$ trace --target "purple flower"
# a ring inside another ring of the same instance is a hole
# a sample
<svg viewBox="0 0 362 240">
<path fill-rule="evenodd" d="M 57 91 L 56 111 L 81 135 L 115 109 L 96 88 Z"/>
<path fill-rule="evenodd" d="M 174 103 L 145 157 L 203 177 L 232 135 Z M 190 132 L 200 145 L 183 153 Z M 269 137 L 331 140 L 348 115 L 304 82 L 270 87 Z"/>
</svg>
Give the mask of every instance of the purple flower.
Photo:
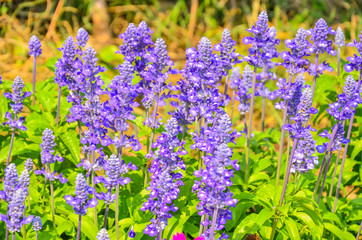
<svg viewBox="0 0 362 240">
<path fill-rule="evenodd" d="M 12 101 L 12 103 L 10 103 L 11 108 L 14 114 L 10 113 L 11 112 L 6 112 L 5 117 L 9 120 L 5 122 L 4 121 L 3 126 L 8 125 L 12 130 L 19 129 L 25 131 L 28 129 L 23 125 L 23 123 L 25 119 L 24 117 L 19 117 L 18 119 L 18 114 L 20 114 L 23 108 L 23 102 L 25 98 L 30 96 L 32 92 L 23 92 L 23 88 L 25 87 L 23 80 L 18 76 L 17 76 L 14 81 L 12 86 L 13 92 L 14 93 L 4 93 L 5 97 Z"/>
<path fill-rule="evenodd" d="M 134 238 L 136 234 L 133 229 L 133 225 L 130 230 L 128 235 L 130 239 L 131 238 Z"/>
<path fill-rule="evenodd" d="M 292 163 L 291 172 L 296 173 L 294 172 L 299 172 L 303 173 L 307 172 L 311 169 L 314 169 L 316 164 L 320 163 L 318 162 L 318 158 L 317 156 L 313 156 L 315 153 L 315 145 L 316 141 L 313 140 L 313 137 L 311 133 L 308 129 L 304 129 L 304 138 L 298 141 L 298 144 L 293 156 Z"/>
<path fill-rule="evenodd" d="M 110 240 L 107 230 L 104 228 L 103 228 L 98 232 L 97 236 L 97 240 Z"/>
<path fill-rule="evenodd" d="M 302 28 L 299 28 L 298 30 L 295 38 L 291 40 L 286 40 L 285 43 L 286 47 L 290 49 L 289 51 L 285 51 L 280 54 L 280 57 L 284 60 L 282 64 L 287 70 L 290 74 L 300 73 L 304 72 L 306 67 L 309 65 L 309 60 L 305 58 L 309 56 L 310 56 L 308 49 L 311 45 L 311 43 L 307 40 L 307 36 L 308 34 L 306 30 Z"/>
<path fill-rule="evenodd" d="M 76 179 L 75 194 L 76 196 L 74 197 L 67 195 L 64 197 L 67 203 L 71 206 L 72 206 L 76 214 L 83 216 L 86 215 L 87 209 L 95 207 L 98 203 L 98 202 L 95 198 L 89 199 L 89 195 L 93 193 L 95 191 L 93 188 L 89 187 L 86 181 L 86 180 L 82 174 L 78 174 Z"/>
<path fill-rule="evenodd" d="M 21 175 L 20 175 L 18 180 L 19 184 L 19 187 L 23 189 L 25 195 L 27 196 L 29 195 L 29 191 L 30 179 L 29 173 L 25 168 L 24 170 Z"/>
<path fill-rule="evenodd" d="M 222 39 L 220 44 L 216 44 L 214 47 L 215 51 L 221 52 L 220 53 L 220 59 L 222 62 L 225 74 L 228 74 L 229 71 L 235 63 L 239 62 L 238 60 L 239 54 L 235 52 L 235 43 L 236 43 L 231 37 L 230 31 L 226 28 L 225 28 L 222 34 Z"/>
<path fill-rule="evenodd" d="M 63 158 L 58 155 L 59 154 L 54 155 L 54 151 L 53 149 L 56 145 L 54 141 L 55 137 L 50 129 L 45 129 L 43 133 L 42 140 L 43 141 L 40 145 L 41 150 L 42 148 L 41 155 L 41 160 L 43 164 L 51 164 L 56 162 L 57 161 L 62 162 L 63 160 Z"/>
<path fill-rule="evenodd" d="M 78 47 L 83 48 L 84 48 L 87 43 L 88 39 L 89 39 L 88 32 L 82 28 L 80 28 L 77 33 L 76 38 Z"/>
<path fill-rule="evenodd" d="M 335 37 L 335 45 L 340 48 L 344 46 L 345 44 L 345 38 L 342 28 L 339 26 L 338 26 Z"/>
<path fill-rule="evenodd" d="M 354 69 L 357 71 L 361 71 L 362 67 L 362 31 L 361 31 L 359 36 L 360 42 L 358 42 L 355 38 L 353 42 L 347 44 L 347 46 L 352 47 L 356 47 L 357 51 L 358 51 L 359 55 L 355 54 L 351 57 L 347 57 L 347 61 L 350 63 L 345 64 L 344 68 L 346 72 L 350 72 Z"/>
<path fill-rule="evenodd" d="M 242 77 L 240 82 L 236 91 L 236 98 L 239 102 L 238 109 L 240 113 L 240 114 L 245 115 L 250 109 L 250 99 L 251 97 L 249 93 L 252 86 L 253 71 L 251 69 L 249 65 L 246 65 L 242 74 Z"/>
<path fill-rule="evenodd" d="M 25 162 L 24 166 L 25 164 L 25 168 L 30 174 L 31 170 L 32 172 L 34 168 L 33 166 L 34 164 L 32 159 L 30 158 L 28 158 Z"/>
<path fill-rule="evenodd" d="M 232 184 L 231 178 L 233 177 L 234 169 L 239 170 L 240 168 L 236 160 L 231 160 L 233 150 L 228 145 L 228 143 L 234 143 L 235 138 L 239 136 L 239 134 L 232 130 L 232 125 L 229 117 L 225 111 L 221 109 L 215 115 L 212 126 L 202 130 L 199 138 L 194 137 L 196 143 L 191 148 L 197 147 L 200 150 L 206 151 L 206 154 L 203 158 L 205 169 L 201 169 L 194 172 L 194 175 L 198 178 L 193 186 L 192 191 L 197 193 L 197 195 L 200 201 L 197 207 L 200 215 L 214 216 L 216 211 L 216 218 L 207 219 L 200 223 L 207 227 L 208 231 L 203 234 L 204 237 L 208 237 L 215 234 L 210 232 L 210 225 L 216 224 L 215 230 L 222 230 L 227 221 L 231 219 L 232 215 L 230 209 L 231 206 L 235 207 L 237 200 L 233 198 L 233 195 L 229 188 Z M 202 134 L 206 134 L 206 140 L 200 141 L 203 137 Z"/>
<path fill-rule="evenodd" d="M 150 196 L 140 209 L 144 211 L 150 210 L 156 217 L 151 219 L 151 224 L 144 229 L 144 233 L 152 237 L 160 234 L 167 225 L 168 219 L 172 217 L 170 211 L 174 212 L 179 209 L 173 204 L 173 200 L 177 199 L 179 192 L 179 186 L 183 185 L 183 183 L 180 179 L 182 178 L 182 174 L 180 170 L 185 170 L 185 166 L 180 156 L 187 154 L 183 146 L 184 142 L 181 142 L 178 138 L 178 134 L 182 131 L 175 118 L 171 118 L 165 126 L 165 130 L 152 146 L 154 148 L 158 149 L 145 157 L 149 158 L 153 158 L 151 168 L 148 170 L 152 173 L 150 185 L 146 190 L 150 191 Z"/>
<path fill-rule="evenodd" d="M 4 173 L 5 171 L 5 176 L 3 182 L 4 190 L 2 191 L 0 191 L 0 199 L 2 199 L 9 203 L 11 200 L 14 194 L 14 193 L 18 187 L 18 173 L 16 167 L 17 166 L 13 163 L 11 163 L 5 168 Z"/>
<path fill-rule="evenodd" d="M 33 220 L 33 230 L 37 232 L 41 230 L 42 228 L 42 221 L 40 217 L 38 216 L 36 216 Z"/>
<path fill-rule="evenodd" d="M 335 31 L 331 29 L 333 28 L 328 26 L 324 19 L 320 18 L 316 23 L 314 28 L 310 30 L 311 34 L 311 41 L 312 41 L 314 45 L 310 46 L 309 51 L 310 53 L 314 53 L 318 54 L 326 52 L 331 55 L 336 55 L 336 51 L 333 49 L 332 44 L 332 40 L 328 40 L 328 35 L 335 35 Z"/>
<path fill-rule="evenodd" d="M 33 218 L 33 216 L 31 215 L 25 218 L 25 215 L 23 218 L 23 214 L 25 207 L 25 202 L 24 204 L 27 195 L 26 194 L 22 188 L 20 188 L 15 191 L 13 196 L 8 206 L 8 216 L 4 215 L 0 215 L 0 220 L 5 222 L 8 230 L 12 232 L 20 232 L 21 229 L 23 225 L 32 222 Z"/>
<path fill-rule="evenodd" d="M 78 61 L 75 61 L 76 53 L 77 55 L 76 46 L 74 40 L 72 36 L 69 36 L 65 41 L 62 48 L 58 49 L 63 52 L 63 57 L 59 59 L 55 65 L 56 68 L 54 81 L 61 87 L 68 85 L 74 85 L 75 78 L 78 67 Z"/>
<path fill-rule="evenodd" d="M 30 39 L 28 43 L 29 47 L 29 54 L 30 56 L 34 56 L 34 58 L 36 58 L 42 54 L 41 44 L 37 36 L 33 35 Z"/>
</svg>

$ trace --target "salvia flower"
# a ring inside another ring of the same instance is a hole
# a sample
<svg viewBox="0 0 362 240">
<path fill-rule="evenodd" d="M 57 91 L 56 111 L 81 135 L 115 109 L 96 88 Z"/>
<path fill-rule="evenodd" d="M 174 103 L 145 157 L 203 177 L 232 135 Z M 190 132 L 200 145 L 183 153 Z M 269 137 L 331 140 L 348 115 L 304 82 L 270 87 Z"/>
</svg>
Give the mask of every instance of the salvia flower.
<svg viewBox="0 0 362 240">
<path fill-rule="evenodd" d="M 80 28 L 77 33 L 76 38 L 78 47 L 80 47 L 84 48 L 86 45 L 89 38 L 88 33 L 87 31 L 82 28 Z"/>
<path fill-rule="evenodd" d="M 95 193 L 95 195 L 99 200 L 103 200 L 108 205 L 113 203 L 117 195 L 112 194 L 112 190 L 116 188 L 118 184 L 123 186 L 129 183 L 131 179 L 123 176 L 131 170 L 137 170 L 137 166 L 133 165 L 131 162 L 127 164 L 122 160 L 120 161 L 116 155 L 111 155 L 106 161 L 103 167 L 105 171 L 106 177 L 100 176 L 94 178 L 94 182 L 97 184 L 102 182 L 107 190 L 105 193 L 101 192 L 102 193 Z"/>
<path fill-rule="evenodd" d="M 21 229 L 24 224 L 27 224 L 32 222 L 34 216 L 31 215 L 25 218 L 25 215 L 23 218 L 23 214 L 25 207 L 25 203 L 24 203 L 27 195 L 26 194 L 22 188 L 20 188 L 15 191 L 13 196 L 8 206 L 8 216 L 4 215 L 0 215 L 0 220 L 5 222 L 8 230 L 11 232 L 20 232 Z"/>
<path fill-rule="evenodd" d="M 14 93 L 4 93 L 4 96 L 10 100 L 12 100 L 10 104 L 13 114 L 9 112 L 6 112 L 5 117 L 9 120 L 5 122 L 4 121 L 3 126 L 7 125 L 13 130 L 17 129 L 25 131 L 28 129 L 23 125 L 23 123 L 25 119 L 24 117 L 19 117 L 18 114 L 22 113 L 23 106 L 23 102 L 25 98 L 30 96 L 32 92 L 24 92 L 23 90 L 25 86 L 23 80 L 18 76 L 17 76 L 14 81 L 12 86 L 13 92 Z"/>
<path fill-rule="evenodd" d="M 11 163 L 5 168 L 4 173 L 5 171 L 5 176 L 3 182 L 4 190 L 2 191 L 0 191 L 0 198 L 4 200 L 9 203 L 11 200 L 14 194 L 14 193 L 18 187 L 18 173 L 16 167 L 17 166 L 13 163 Z"/>
<path fill-rule="evenodd" d="M 144 211 L 150 210 L 156 217 L 151 219 L 151 223 L 144 230 L 144 234 L 147 234 L 152 237 L 157 235 L 161 235 L 163 230 L 167 225 L 168 220 L 173 215 L 169 212 L 174 212 L 179 209 L 173 204 L 173 200 L 177 199 L 180 191 L 178 187 L 184 184 L 180 179 L 182 178 L 182 174 L 180 170 L 185 170 L 185 166 L 180 156 L 187 153 L 183 147 L 184 142 L 180 141 L 177 136 L 181 131 L 180 126 L 175 118 L 171 118 L 165 126 L 165 131 L 153 144 L 153 148 L 157 148 L 156 152 L 147 155 L 148 158 L 153 158 L 152 164 L 149 170 L 151 173 L 151 179 L 150 186 L 146 189 L 150 191 L 150 196 L 140 209 Z"/>
<path fill-rule="evenodd" d="M 78 174 L 76 180 L 75 193 L 75 197 L 68 195 L 64 197 L 67 203 L 71 206 L 72 206 L 76 214 L 83 216 L 86 214 L 88 208 L 92 208 L 96 206 L 98 203 L 96 199 L 95 198 L 89 199 L 89 195 L 94 193 L 94 189 L 90 187 L 89 187 L 83 175 L 84 174 Z"/>
<path fill-rule="evenodd" d="M 33 220 L 33 230 L 37 232 L 41 230 L 42 228 L 42 221 L 40 217 L 38 216 L 36 216 Z"/>
<path fill-rule="evenodd" d="M 23 190 L 25 195 L 27 196 L 29 195 L 29 191 L 30 179 L 29 173 L 25 168 L 24 170 L 21 175 L 20 175 L 18 180 L 19 182 L 19 188 L 20 186 Z"/>
<path fill-rule="evenodd" d="M 216 211 L 217 215 L 216 219 L 207 219 L 201 222 L 202 225 L 207 227 L 207 232 L 204 232 L 202 236 L 207 238 L 215 234 L 210 232 L 210 226 L 213 225 L 215 231 L 223 229 L 226 222 L 232 218 L 230 207 L 234 207 L 238 200 L 233 198 L 233 194 L 229 189 L 232 184 L 231 178 L 233 177 L 234 170 L 239 170 L 240 168 L 236 160 L 231 160 L 233 150 L 228 145 L 228 143 L 234 143 L 235 138 L 239 136 L 238 132 L 232 130 L 232 123 L 227 113 L 221 108 L 215 115 L 212 126 L 202 130 L 200 138 L 194 135 L 195 144 L 190 147 L 193 148 L 197 147 L 201 150 L 206 151 L 206 155 L 203 158 L 205 169 L 201 169 L 194 172 L 194 175 L 198 178 L 193 186 L 192 191 L 197 193 L 197 195 L 200 201 L 197 207 L 200 215 L 204 215 L 213 216 Z M 201 135 L 206 134 L 206 139 L 207 140 Z M 228 238 L 225 234 L 224 239 Z"/>
<path fill-rule="evenodd" d="M 351 57 L 347 57 L 347 61 L 350 63 L 345 64 L 344 69 L 347 71 L 345 72 L 350 72 L 354 70 L 358 71 L 358 72 L 362 70 L 362 30 L 359 36 L 360 42 L 358 42 L 355 38 L 354 41 L 347 44 L 347 46 L 356 48 L 359 54 L 360 55 L 355 54 Z"/>
<path fill-rule="evenodd" d="M 270 64 L 271 64 L 270 58 L 271 60 L 272 56 L 263 51 L 265 47 L 271 42 L 275 42 L 275 33 L 271 32 L 268 26 L 268 17 L 267 12 L 263 11 L 259 14 L 258 19 L 251 29 L 247 29 L 248 32 L 252 33 L 252 37 L 243 37 L 243 43 L 253 45 L 249 49 L 249 54 L 244 58 L 250 65 L 261 68 Z"/>
<path fill-rule="evenodd" d="M 339 25 L 336 31 L 335 40 L 335 45 L 340 48 L 344 46 L 345 44 L 345 37 L 342 29 Z"/>
<path fill-rule="evenodd" d="M 250 99 L 251 97 L 249 93 L 252 86 L 253 71 L 251 69 L 249 65 L 246 65 L 243 71 L 241 80 L 236 91 L 236 98 L 239 102 L 238 109 L 240 113 L 240 114 L 244 115 L 249 112 L 250 108 Z"/>
<path fill-rule="evenodd" d="M 30 56 L 34 56 L 36 58 L 42 54 L 41 44 L 37 36 L 33 35 L 30 39 L 28 43 L 29 47 L 29 54 Z"/>
<path fill-rule="evenodd" d="M 136 234 L 133 229 L 133 225 L 130 230 L 128 235 L 130 239 L 131 238 L 134 238 Z"/>
<path fill-rule="evenodd" d="M 308 34 L 306 30 L 302 28 L 299 28 L 296 35 L 294 39 L 290 40 L 290 39 L 285 40 L 285 46 L 291 50 L 280 53 L 280 57 L 284 60 L 282 64 L 287 70 L 288 74 L 303 73 L 309 64 L 309 60 L 305 58 L 311 55 L 307 49 L 312 45 L 307 39 Z"/>
<path fill-rule="evenodd" d="M 25 162 L 25 168 L 30 174 L 31 170 L 32 172 L 34 168 L 34 164 L 32 159 L 30 158 L 28 158 Z"/>
<path fill-rule="evenodd" d="M 331 28 L 333 27 L 329 27 L 324 19 L 320 18 L 316 23 L 314 28 L 310 30 L 311 34 L 311 41 L 313 42 L 313 46 L 310 46 L 309 51 L 311 53 L 316 53 L 318 54 L 326 52 L 331 55 L 336 55 L 336 51 L 333 49 L 332 44 L 332 40 L 328 40 L 328 35 L 335 35 L 335 31 Z"/>
<path fill-rule="evenodd" d="M 106 229 L 104 228 L 103 228 L 98 232 L 97 236 L 97 240 L 110 240 L 110 238 Z"/>
</svg>

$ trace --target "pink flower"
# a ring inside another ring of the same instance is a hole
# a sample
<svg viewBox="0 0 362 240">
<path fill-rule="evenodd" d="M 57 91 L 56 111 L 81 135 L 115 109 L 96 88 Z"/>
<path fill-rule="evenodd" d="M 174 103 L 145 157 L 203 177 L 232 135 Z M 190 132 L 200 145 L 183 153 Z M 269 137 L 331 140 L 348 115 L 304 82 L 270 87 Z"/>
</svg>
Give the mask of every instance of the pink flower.
<svg viewBox="0 0 362 240">
<path fill-rule="evenodd" d="M 176 233 L 176 235 L 174 235 L 172 240 L 187 240 L 184 234 L 182 233 Z M 204 240 L 204 238 L 202 237 L 198 237 L 193 240 Z"/>
</svg>

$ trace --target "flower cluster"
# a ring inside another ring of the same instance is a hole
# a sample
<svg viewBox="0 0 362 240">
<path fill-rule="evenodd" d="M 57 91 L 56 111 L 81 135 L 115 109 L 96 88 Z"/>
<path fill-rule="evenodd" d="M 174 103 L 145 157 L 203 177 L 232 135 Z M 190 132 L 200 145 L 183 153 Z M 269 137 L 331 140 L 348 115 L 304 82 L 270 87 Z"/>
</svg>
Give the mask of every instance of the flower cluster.
<svg viewBox="0 0 362 240">
<path fill-rule="evenodd" d="M 345 44 L 345 37 L 342 29 L 339 25 L 336 31 L 335 40 L 335 45 L 339 48 L 343 47 Z"/>
<path fill-rule="evenodd" d="M 236 90 L 236 98 L 239 102 L 238 109 L 241 115 L 244 115 L 249 112 L 250 106 L 250 97 L 251 99 L 250 93 L 249 93 L 252 86 L 252 83 L 253 73 L 249 65 L 246 65 L 243 71 L 242 76 L 242 77 L 239 82 L 235 84 Z M 234 79 L 233 78 L 234 70 L 232 75 L 231 79 Z M 238 72 L 241 70 L 237 70 Z M 240 73 L 238 73 L 239 75 L 240 77 Z"/>
<path fill-rule="evenodd" d="M 110 238 L 106 229 L 104 228 L 103 228 L 98 232 L 97 236 L 97 240 L 110 240 Z"/>
<path fill-rule="evenodd" d="M 88 208 L 92 208 L 96 206 L 98 203 L 97 199 L 93 198 L 91 199 L 90 200 L 88 195 L 92 194 L 95 190 L 93 188 L 89 187 L 83 175 L 84 174 L 78 174 L 76 178 L 75 194 L 76 196 L 74 197 L 67 195 L 64 197 L 67 203 L 71 206 L 72 206 L 76 214 L 83 216 L 86 214 Z"/>
<path fill-rule="evenodd" d="M 106 161 L 104 165 L 104 169 L 107 177 L 99 176 L 94 178 L 94 184 L 103 183 L 107 190 L 105 193 L 101 192 L 102 193 L 95 193 L 95 195 L 99 200 L 103 200 L 108 205 L 113 203 L 117 195 L 112 194 L 112 189 L 116 188 L 119 183 L 122 187 L 130 182 L 130 178 L 123 176 L 131 170 L 137 170 L 137 167 L 131 163 L 126 164 L 123 160 L 121 160 L 115 155 L 111 155 Z"/>
<path fill-rule="evenodd" d="M 285 51 L 280 54 L 280 57 L 284 60 L 281 64 L 285 67 L 290 74 L 303 73 L 309 64 L 309 60 L 305 58 L 310 56 L 308 49 L 311 45 L 311 44 L 307 39 L 308 34 L 306 30 L 302 28 L 299 28 L 296 35 L 294 39 L 290 40 L 290 39 L 286 40 L 285 43 L 286 47 L 290 49 L 289 51 Z"/>
<path fill-rule="evenodd" d="M 4 93 L 4 96 L 13 102 L 11 103 L 10 104 L 13 114 L 10 112 L 6 112 L 4 117 L 8 119 L 8 121 L 4 122 L 3 125 L 7 125 L 13 130 L 19 129 L 20 130 L 26 131 L 27 129 L 23 124 L 26 118 L 17 116 L 22 112 L 24 99 L 30 96 L 32 92 L 23 92 L 25 85 L 21 77 L 17 76 L 14 81 L 12 86 L 13 92 L 14 93 Z"/>
<path fill-rule="evenodd" d="M 56 175 L 56 171 L 51 172 L 50 165 L 51 164 L 55 163 L 57 161 L 62 163 L 63 159 L 59 154 L 54 155 L 54 149 L 53 149 L 56 145 L 54 141 L 55 136 L 54 136 L 52 131 L 49 129 L 45 129 L 43 133 L 42 140 L 44 141 L 40 144 L 41 150 L 42 148 L 41 155 L 41 162 L 45 165 L 45 169 L 43 166 L 42 170 L 34 170 L 35 175 L 39 175 L 43 174 L 48 181 L 55 181 L 55 179 L 58 179 L 63 184 L 67 182 L 67 179 L 62 176 L 63 174 Z"/>
<path fill-rule="evenodd" d="M 37 232 L 41 230 L 42 228 L 42 221 L 40 217 L 38 216 L 36 216 L 33 220 L 33 230 Z"/>
<path fill-rule="evenodd" d="M 326 52 L 331 55 L 336 55 L 336 51 L 333 49 L 332 44 L 332 40 L 328 40 L 328 35 L 335 35 L 335 31 L 331 29 L 333 28 L 328 26 L 324 19 L 320 18 L 316 23 L 314 28 L 310 30 L 311 34 L 311 40 L 313 44 L 309 46 L 308 50 L 310 54 L 311 53 L 315 53 L 316 54 L 316 58 L 318 58 L 319 54 Z M 322 74 L 325 70 L 329 71 L 333 71 L 332 67 L 330 67 L 328 63 L 324 62 L 322 62 L 322 63 L 318 65 L 313 63 L 310 64 L 309 70 L 309 74 L 312 76 L 317 76 Z"/>
<path fill-rule="evenodd" d="M 22 226 L 31 222 L 34 216 L 28 216 L 26 219 L 23 215 L 25 207 L 25 200 L 29 193 L 30 180 L 28 171 L 25 169 L 19 178 L 15 164 L 11 163 L 5 170 L 4 185 L 4 190 L 0 192 L 0 199 L 5 200 L 8 204 L 8 208 L 7 215 L 0 215 L 0 220 L 5 222 L 8 230 L 12 232 L 19 232 Z"/>
<path fill-rule="evenodd" d="M 34 57 L 35 58 L 39 57 L 42 53 L 41 44 L 37 36 L 33 35 L 30 39 L 28 43 L 29 47 L 29 55 Z"/>
<path fill-rule="evenodd" d="M 239 134 L 232 130 L 232 126 L 230 118 L 224 110 L 220 109 L 215 115 L 212 126 L 203 132 L 206 136 L 206 140 L 200 141 L 201 137 L 195 141 L 196 143 L 190 147 L 193 148 L 197 147 L 201 150 L 206 151 L 206 155 L 203 158 L 205 169 L 201 169 L 194 172 L 195 176 L 201 179 L 196 181 L 192 189 L 193 192 L 197 192 L 197 195 L 200 201 L 197 207 L 199 215 L 216 216 L 216 218 L 210 219 L 206 218 L 201 224 L 207 227 L 208 231 L 203 233 L 203 236 L 207 238 L 214 235 L 211 231 L 210 226 L 214 225 L 214 230 L 219 230 L 223 229 L 226 222 L 232 218 L 232 215 L 230 209 L 231 206 L 235 207 L 237 200 L 233 198 L 233 194 L 229 188 L 232 184 L 231 179 L 235 170 L 238 171 L 240 168 L 236 160 L 231 160 L 233 150 L 228 145 L 228 143 L 234 143 L 234 140 Z M 229 237 L 223 234 L 221 239 L 226 239 Z"/>
<path fill-rule="evenodd" d="M 185 166 L 180 156 L 187 154 L 183 146 L 184 142 L 182 142 L 178 139 L 178 135 L 181 131 L 180 126 L 175 118 L 171 118 L 165 125 L 165 131 L 153 144 L 153 148 L 157 148 L 157 150 L 147 155 L 148 158 L 152 158 L 152 164 L 149 171 L 152 175 L 150 185 L 146 190 L 150 190 L 150 196 L 141 208 L 142 212 L 148 210 L 154 214 L 155 218 L 151 219 L 151 223 L 144 229 L 144 233 L 152 237 L 157 235 L 161 235 L 163 230 L 167 225 L 168 219 L 172 217 L 170 211 L 174 212 L 179 209 L 173 204 L 173 200 L 177 199 L 179 192 L 179 186 L 184 185 L 181 180 L 182 176 L 180 169 L 185 170 Z"/>
<path fill-rule="evenodd" d="M 77 42 L 75 43 L 77 44 L 79 48 L 84 48 L 86 45 L 89 38 L 88 33 L 87 31 L 82 28 L 80 28 L 77 33 L 76 38 Z"/>
<path fill-rule="evenodd" d="M 360 42 L 358 42 L 355 38 L 353 42 L 347 44 L 347 46 L 352 47 L 356 47 L 357 51 L 358 51 L 359 55 L 355 54 L 351 57 L 347 57 L 347 59 L 349 63 L 345 64 L 344 69 L 347 71 L 345 72 L 350 72 L 354 69 L 359 72 L 362 70 L 362 29 L 359 36 Z"/>
</svg>

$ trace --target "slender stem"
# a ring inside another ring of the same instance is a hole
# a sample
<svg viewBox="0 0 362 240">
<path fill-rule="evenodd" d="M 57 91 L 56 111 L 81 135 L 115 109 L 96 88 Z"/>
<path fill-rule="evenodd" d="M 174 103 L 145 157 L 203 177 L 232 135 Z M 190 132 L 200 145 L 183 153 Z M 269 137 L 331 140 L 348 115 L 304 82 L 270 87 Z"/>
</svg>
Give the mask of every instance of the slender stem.
<svg viewBox="0 0 362 240">
<path fill-rule="evenodd" d="M 200 237 L 203 233 L 203 225 L 201 224 L 205 219 L 205 215 L 202 215 L 201 218 L 199 231 L 199 235 Z"/>
<path fill-rule="evenodd" d="M 243 118 L 244 126 L 244 130 L 247 137 L 248 129 L 246 119 L 246 115 L 244 114 L 241 115 L 241 117 Z"/>
<path fill-rule="evenodd" d="M 58 103 L 57 107 L 56 120 L 56 124 L 57 126 L 59 122 L 60 112 L 61 96 L 61 88 L 59 85 L 58 94 Z"/>
<path fill-rule="evenodd" d="M 12 235 L 12 240 L 15 240 L 15 230 Z"/>
<path fill-rule="evenodd" d="M 340 188 L 341 183 L 342 179 L 343 171 L 347 153 L 349 143 L 346 143 L 344 150 L 343 157 L 342 159 L 340 172 L 338 180 L 336 192 L 335 199 L 332 212 L 335 212 L 337 206 Z M 352 127 L 354 120 L 354 114 L 352 114 L 351 118 L 350 118 L 348 131 L 347 135 L 347 139 L 349 140 L 351 135 Z M 357 89 L 360 89 L 361 83 L 362 74 L 362 70 L 361 69 L 359 76 L 357 87 Z"/>
<path fill-rule="evenodd" d="M 312 199 L 314 199 L 322 176 L 326 163 L 327 157 L 331 149 L 332 145 L 333 142 L 336 135 L 338 128 L 338 124 L 340 123 L 337 123 L 334 127 L 332 134 L 332 135 L 327 146 L 326 152 L 324 156 L 318 176 L 318 177 L 314 190 L 313 194 Z"/>
<path fill-rule="evenodd" d="M 284 176 L 284 180 L 281 198 L 280 200 L 279 209 L 277 213 L 277 215 L 274 219 L 272 227 L 272 231 L 269 239 L 272 240 L 274 239 L 274 237 L 278 220 L 279 215 L 280 213 L 280 209 L 283 203 L 285 195 L 288 182 L 289 181 L 290 171 L 292 164 L 293 161 L 292 161 L 294 154 L 298 141 L 298 139 L 295 139 L 293 143 L 291 154 L 291 155 L 288 162 L 286 175 Z"/>
<path fill-rule="evenodd" d="M 254 68 L 253 81 L 252 92 L 251 103 L 249 117 L 249 128 L 247 134 L 247 139 L 246 158 L 246 162 L 245 179 L 246 187 L 248 184 L 249 164 L 250 146 L 250 141 L 252 129 L 252 124 L 253 112 L 255 101 L 255 96 L 256 80 L 256 76 L 257 68 L 255 65 Z"/>
<path fill-rule="evenodd" d="M 214 210 L 213 215 L 213 219 L 211 227 L 210 236 L 211 237 L 208 239 L 213 240 L 215 239 L 214 235 L 215 237 L 215 230 L 216 222 L 218 213 L 218 209 L 217 206 Z"/>
<path fill-rule="evenodd" d="M 97 211 L 97 207 L 96 205 L 93 209 L 94 213 L 94 223 L 97 229 L 98 229 L 98 220 Z M 91 176 L 92 180 L 91 178 L 92 182 L 92 188 L 95 189 L 95 182 L 94 184 L 95 173 L 96 172 L 92 171 Z M 93 193 L 93 198 L 95 198 L 95 196 Z"/>
<path fill-rule="evenodd" d="M 7 226 L 7 225 L 6 223 L 5 237 L 6 240 L 10 239 L 9 238 L 9 230 Z M 9 219 L 9 214 L 8 211 L 9 213 L 9 208 L 7 208 L 7 219 Z"/>
<path fill-rule="evenodd" d="M 34 57 L 33 70 L 33 79 L 32 83 L 33 87 L 32 85 L 33 89 L 32 87 L 33 91 L 32 93 L 33 97 L 33 100 L 32 105 L 35 105 L 36 100 L 35 98 L 36 86 L 35 88 L 36 84 L 36 57 Z"/>
<path fill-rule="evenodd" d="M 158 240 L 162 240 L 162 230 L 161 230 L 157 232 L 157 236 L 156 239 Z"/>
<path fill-rule="evenodd" d="M 282 128 L 281 131 L 281 138 L 279 148 L 279 152 L 277 169 L 276 184 L 277 187 L 279 184 L 281 167 L 282 161 L 282 157 L 284 145 L 284 143 L 286 131 Z M 287 113 L 288 105 L 288 101 L 287 98 L 284 102 L 283 119 L 282 126 L 286 124 L 287 122 Z M 293 74 L 290 74 L 288 84 L 288 89 L 290 89 L 293 77 Z"/>
<path fill-rule="evenodd" d="M 53 226 L 54 231 L 56 227 L 55 220 L 55 214 L 54 199 L 54 192 L 53 181 L 50 181 L 50 186 L 51 196 L 52 214 Z"/>
<path fill-rule="evenodd" d="M 234 107 L 235 103 L 235 90 L 233 90 L 232 93 L 232 99 L 231 110 L 231 114 L 230 117 L 232 123 L 233 120 Z"/>
<path fill-rule="evenodd" d="M 362 229 L 362 223 L 361 221 L 359 230 L 356 236 L 356 240 L 358 240 Z"/>
<path fill-rule="evenodd" d="M 24 223 L 23 226 L 23 238 L 26 239 L 26 227 L 25 229 L 26 225 Z M 23 219 L 25 219 L 25 209 L 24 207 L 23 214 Z"/>
<path fill-rule="evenodd" d="M 81 230 L 81 215 L 79 215 L 78 227 L 77 231 L 77 235 L 76 240 L 80 240 Z"/>
<path fill-rule="evenodd" d="M 317 71 L 318 65 L 318 61 L 319 55 L 317 52 L 315 62 L 315 74 L 316 74 L 313 79 L 312 92 L 312 99 L 314 98 L 314 94 L 316 85 L 316 81 L 319 76 L 318 75 Z"/>
<path fill-rule="evenodd" d="M 13 129 L 12 132 L 10 146 L 8 155 L 7 160 L 7 165 L 9 165 L 10 160 L 13 146 L 15 134 L 15 129 Z"/>
<path fill-rule="evenodd" d="M 103 228 L 105 228 L 106 230 L 107 226 L 107 221 L 109 209 L 109 204 L 107 204 L 104 217 L 104 221 Z"/>
<path fill-rule="evenodd" d="M 76 122 L 78 123 L 79 133 L 80 138 L 82 138 L 83 133 L 82 130 L 81 125 L 81 121 L 79 120 Z"/>
<path fill-rule="evenodd" d="M 264 132 L 265 126 L 265 109 L 266 99 L 264 95 L 262 98 L 262 132 Z"/>
<path fill-rule="evenodd" d="M 28 196 L 28 210 L 30 211 L 31 210 L 31 206 L 30 193 Z"/>
<path fill-rule="evenodd" d="M 118 222 L 119 218 L 119 187 L 120 189 L 119 183 L 117 183 L 116 190 L 116 194 L 115 211 L 115 220 L 116 236 L 116 240 L 119 240 L 119 220 Z"/>
<path fill-rule="evenodd" d="M 340 61 L 341 53 L 341 49 L 342 48 L 338 47 L 337 60 L 337 65 L 338 63 L 337 68 L 337 76 L 341 75 L 340 74 Z"/>
<path fill-rule="evenodd" d="M 36 240 L 38 240 L 38 231 L 36 231 Z"/>
<path fill-rule="evenodd" d="M 334 183 L 335 178 L 337 170 L 339 160 L 342 149 L 343 148 L 340 148 L 337 155 L 334 168 L 332 179 L 331 183 L 330 188 L 329 196 L 332 196 L 333 193 Z M 345 121 L 343 121 L 343 129 L 345 125 Z"/>
<path fill-rule="evenodd" d="M 317 200 L 317 204 L 319 203 L 323 190 L 324 186 L 327 176 L 327 174 L 330 162 L 332 156 L 332 152 L 330 152 L 329 155 L 328 161 L 326 165 L 326 169 L 325 169 L 323 181 L 320 189 L 319 195 Z"/>
</svg>

